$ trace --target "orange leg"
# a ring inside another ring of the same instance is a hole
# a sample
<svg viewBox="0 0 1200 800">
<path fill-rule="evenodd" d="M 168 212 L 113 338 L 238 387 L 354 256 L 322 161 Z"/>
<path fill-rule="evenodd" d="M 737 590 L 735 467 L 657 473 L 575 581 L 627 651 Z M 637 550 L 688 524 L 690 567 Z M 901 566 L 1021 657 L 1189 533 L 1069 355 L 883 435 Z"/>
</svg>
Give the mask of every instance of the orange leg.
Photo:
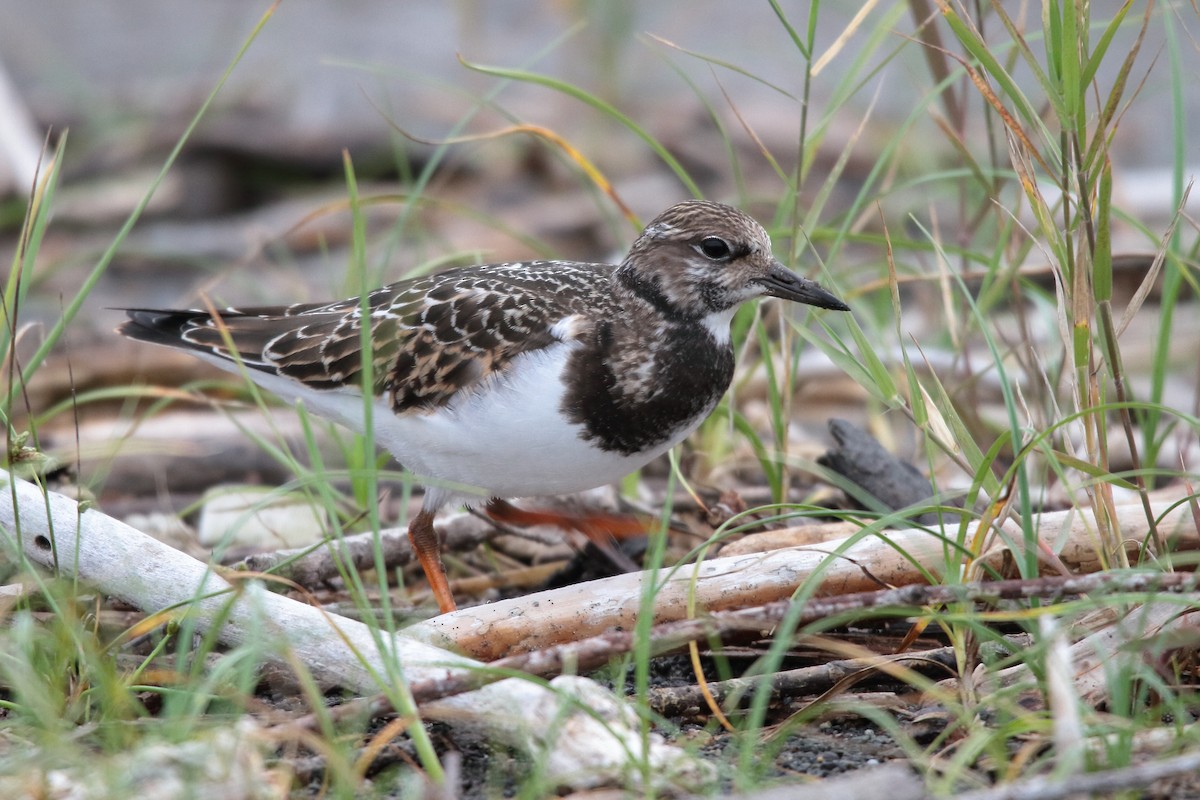
<svg viewBox="0 0 1200 800">
<path fill-rule="evenodd" d="M 607 546 L 610 539 L 624 539 L 645 535 L 652 525 L 634 516 L 604 513 L 590 513 L 583 515 L 572 515 L 550 510 L 530 510 L 519 508 L 502 499 L 491 499 L 485 508 L 486 513 L 495 521 L 521 527 L 529 527 L 542 524 L 578 531 L 600 546 Z"/>
<path fill-rule="evenodd" d="M 456 610 L 457 606 L 451 593 L 444 566 L 441 559 L 439 541 L 433 525 L 434 513 L 423 509 L 411 521 L 407 531 L 415 554 L 424 571 L 434 597 L 437 601 L 441 614 Z"/>
</svg>

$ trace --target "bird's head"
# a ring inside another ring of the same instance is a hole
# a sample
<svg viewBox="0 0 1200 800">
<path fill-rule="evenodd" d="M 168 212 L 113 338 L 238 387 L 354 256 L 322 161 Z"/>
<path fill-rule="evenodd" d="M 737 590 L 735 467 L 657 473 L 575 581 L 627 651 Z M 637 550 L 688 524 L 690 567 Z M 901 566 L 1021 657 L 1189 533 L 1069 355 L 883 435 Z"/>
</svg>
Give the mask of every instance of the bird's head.
<svg viewBox="0 0 1200 800">
<path fill-rule="evenodd" d="M 637 239 L 617 272 L 619 278 L 627 287 L 672 317 L 697 319 L 730 312 L 741 303 L 757 297 L 769 296 L 834 310 L 850 310 L 842 301 L 810 280 L 790 271 L 774 258 L 768 234 L 758 222 L 738 209 L 714 202 L 693 200 L 676 204 L 655 218 Z"/>
</svg>

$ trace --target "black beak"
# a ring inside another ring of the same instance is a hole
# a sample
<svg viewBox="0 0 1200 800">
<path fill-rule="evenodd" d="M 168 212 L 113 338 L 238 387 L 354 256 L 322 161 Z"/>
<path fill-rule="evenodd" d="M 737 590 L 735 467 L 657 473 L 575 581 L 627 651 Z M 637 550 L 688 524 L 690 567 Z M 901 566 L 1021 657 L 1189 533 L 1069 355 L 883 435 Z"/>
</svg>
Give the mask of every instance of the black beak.
<svg viewBox="0 0 1200 800">
<path fill-rule="evenodd" d="M 790 271 L 778 262 L 774 262 L 769 269 L 767 276 L 758 280 L 765 290 L 766 295 L 832 310 L 845 311 L 851 310 L 846 304 L 829 292 L 821 288 L 819 284 Z"/>
</svg>

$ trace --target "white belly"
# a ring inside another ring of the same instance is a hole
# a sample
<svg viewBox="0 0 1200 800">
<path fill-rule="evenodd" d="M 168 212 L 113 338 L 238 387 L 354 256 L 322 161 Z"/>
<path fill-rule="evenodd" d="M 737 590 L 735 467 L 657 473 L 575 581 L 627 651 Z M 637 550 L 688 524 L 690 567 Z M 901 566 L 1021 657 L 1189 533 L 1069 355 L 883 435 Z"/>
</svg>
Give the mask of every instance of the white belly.
<svg viewBox="0 0 1200 800">
<path fill-rule="evenodd" d="M 703 417 L 676 432 L 652 450 L 631 455 L 597 449 L 580 437 L 582 426 L 570 423 L 558 410 L 564 392 L 560 376 L 571 346 L 559 344 L 514 359 L 503 377 L 431 413 L 411 412 L 397 417 L 386 402 L 378 399 L 373 406 L 374 438 L 408 469 L 426 481 L 439 497 L 454 495 L 509 497 L 576 492 L 615 482 L 673 447 L 693 431 Z M 355 392 L 305 390 L 290 379 L 250 370 L 248 375 L 266 389 L 290 401 L 300 399 L 311 411 L 344 424 L 358 432 L 363 432 L 363 399 Z"/>
</svg>

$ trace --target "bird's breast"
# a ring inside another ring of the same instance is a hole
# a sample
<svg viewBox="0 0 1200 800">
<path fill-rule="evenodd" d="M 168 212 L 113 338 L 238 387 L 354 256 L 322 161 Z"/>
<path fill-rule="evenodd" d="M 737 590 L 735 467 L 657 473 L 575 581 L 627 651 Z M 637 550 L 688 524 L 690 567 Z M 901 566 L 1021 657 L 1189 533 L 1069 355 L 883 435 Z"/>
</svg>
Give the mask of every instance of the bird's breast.
<svg viewBox="0 0 1200 800">
<path fill-rule="evenodd" d="M 602 324 L 571 353 L 563 373 L 564 392 L 561 410 L 565 417 L 581 426 L 581 437 L 604 451 L 629 454 L 676 443 L 693 430 L 715 407 L 732 380 L 734 363 L 732 347 L 726 342 L 718 342 L 705 325 L 665 325 L 655 330 L 652 337 L 628 335 L 628 331 L 611 324 Z"/>
</svg>

